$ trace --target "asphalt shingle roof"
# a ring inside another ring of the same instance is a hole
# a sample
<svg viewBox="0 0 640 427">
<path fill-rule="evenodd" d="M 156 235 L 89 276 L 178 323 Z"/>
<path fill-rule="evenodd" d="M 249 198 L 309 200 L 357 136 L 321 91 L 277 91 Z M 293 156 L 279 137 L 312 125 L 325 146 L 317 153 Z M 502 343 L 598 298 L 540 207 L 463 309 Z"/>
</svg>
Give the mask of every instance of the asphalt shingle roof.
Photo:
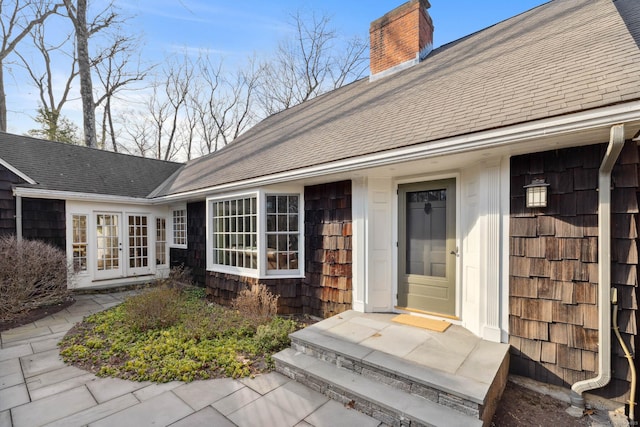
<svg viewBox="0 0 640 427">
<path fill-rule="evenodd" d="M 409 69 L 373 82 L 364 79 L 267 118 L 220 151 L 190 162 L 153 195 L 166 195 L 205 188 L 423 143 L 459 135 L 640 99 L 640 0 L 555 0 L 435 50 L 423 62 Z"/>
<path fill-rule="evenodd" d="M 43 140 L 0 132 L 0 158 L 38 183 L 32 187 L 48 190 L 52 190 L 133 197 L 145 197 L 180 168 L 182 164 L 139 157 L 62 143 Z"/>
</svg>

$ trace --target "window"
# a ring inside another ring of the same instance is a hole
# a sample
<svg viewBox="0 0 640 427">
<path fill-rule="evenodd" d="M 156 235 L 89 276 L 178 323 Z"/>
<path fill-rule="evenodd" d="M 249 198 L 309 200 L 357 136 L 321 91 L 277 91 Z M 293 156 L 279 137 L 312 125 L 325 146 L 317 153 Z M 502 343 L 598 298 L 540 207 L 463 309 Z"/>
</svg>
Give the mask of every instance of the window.
<svg viewBox="0 0 640 427">
<path fill-rule="evenodd" d="M 299 196 L 295 195 L 269 195 L 266 197 L 267 217 L 266 226 L 267 248 L 267 270 L 298 270 L 299 221 L 298 208 L 298 202 Z"/>
<path fill-rule="evenodd" d="M 166 218 L 156 218 L 156 265 L 163 265 L 167 264 L 166 249 Z"/>
<path fill-rule="evenodd" d="M 247 197 L 220 201 L 212 202 L 213 224 L 213 259 L 215 264 L 227 266 L 253 269 L 257 268 L 258 241 L 257 236 L 257 197 Z"/>
<path fill-rule="evenodd" d="M 128 215 L 129 241 L 129 268 L 135 268 L 148 267 L 149 263 L 148 256 L 148 221 L 147 216 L 141 215 Z"/>
<path fill-rule="evenodd" d="M 179 209 L 173 211 L 173 244 L 178 245 L 187 245 L 187 226 L 186 228 L 187 220 L 187 216 L 186 209 Z"/>
<path fill-rule="evenodd" d="M 300 275 L 299 261 L 301 257 L 300 214 L 300 196 L 296 194 L 265 194 L 261 192 L 257 194 L 239 196 L 234 198 L 211 200 L 209 205 L 210 227 L 210 268 L 216 271 L 262 277 L 280 275 Z"/>
<path fill-rule="evenodd" d="M 87 271 L 87 215 L 72 215 L 72 225 L 73 241 L 72 245 L 73 249 L 73 263 L 74 271 L 78 272 Z"/>
</svg>

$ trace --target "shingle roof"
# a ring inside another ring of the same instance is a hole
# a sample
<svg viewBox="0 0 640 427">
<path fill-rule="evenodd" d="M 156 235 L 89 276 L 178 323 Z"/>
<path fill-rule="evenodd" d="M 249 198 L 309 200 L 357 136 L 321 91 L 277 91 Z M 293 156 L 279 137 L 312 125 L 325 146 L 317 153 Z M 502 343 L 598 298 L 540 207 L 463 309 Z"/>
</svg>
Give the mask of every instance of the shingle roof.
<svg viewBox="0 0 640 427">
<path fill-rule="evenodd" d="M 555 0 L 435 50 L 421 63 L 407 70 L 373 82 L 364 79 L 267 118 L 222 150 L 192 161 L 161 188 L 157 195 L 175 194 L 297 169 L 479 131 L 640 99 L 640 50 L 638 45 L 640 0 Z"/>
<path fill-rule="evenodd" d="M 180 168 L 182 164 L 132 156 L 62 143 L 43 140 L 0 132 L 0 158 L 38 183 L 30 187 L 42 189 L 133 197 L 145 197 Z"/>
</svg>

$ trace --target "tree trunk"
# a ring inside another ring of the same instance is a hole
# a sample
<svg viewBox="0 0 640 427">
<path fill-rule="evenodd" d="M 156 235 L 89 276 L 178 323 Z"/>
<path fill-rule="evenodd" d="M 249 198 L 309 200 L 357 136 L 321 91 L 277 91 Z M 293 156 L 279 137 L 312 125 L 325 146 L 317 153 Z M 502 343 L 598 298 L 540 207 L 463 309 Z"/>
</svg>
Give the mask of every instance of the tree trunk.
<svg viewBox="0 0 640 427">
<path fill-rule="evenodd" d="M 87 0 L 77 0 L 76 33 L 78 64 L 80 79 L 80 91 L 83 109 L 83 121 L 85 145 L 88 147 L 97 147 L 95 112 L 95 106 L 93 98 L 93 93 L 91 73 L 91 65 L 88 45 L 89 33 L 87 27 L 86 13 L 87 9 Z"/>
<path fill-rule="evenodd" d="M 4 85 L 4 77 L 3 72 L 4 68 L 2 60 L 0 63 L 0 131 L 5 132 L 7 131 L 7 116 L 6 95 Z"/>
</svg>

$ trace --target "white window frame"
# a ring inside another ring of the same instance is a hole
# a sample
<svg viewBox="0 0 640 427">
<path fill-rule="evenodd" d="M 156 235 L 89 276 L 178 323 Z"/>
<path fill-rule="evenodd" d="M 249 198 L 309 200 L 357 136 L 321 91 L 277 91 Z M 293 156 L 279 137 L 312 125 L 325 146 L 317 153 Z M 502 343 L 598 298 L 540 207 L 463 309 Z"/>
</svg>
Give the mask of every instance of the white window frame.
<svg viewBox="0 0 640 427">
<path fill-rule="evenodd" d="M 167 243 L 168 243 L 168 222 L 166 217 L 162 216 L 155 216 L 155 236 L 154 243 L 155 245 L 154 262 L 157 267 L 167 266 L 169 262 L 169 251 Z M 164 240 L 158 240 L 158 233 L 160 230 L 158 226 L 158 221 L 164 221 Z M 164 259 L 164 263 L 158 263 L 158 245 L 161 243 L 163 247 Z"/>
<path fill-rule="evenodd" d="M 229 194 L 207 198 L 206 203 L 207 229 L 206 245 L 207 251 L 207 270 L 227 274 L 232 274 L 242 276 L 268 279 L 287 278 L 304 278 L 304 272 L 304 192 L 299 188 L 284 188 L 282 189 L 262 189 L 243 193 Z M 257 227 L 257 244 L 258 252 L 256 269 L 216 264 L 214 258 L 214 246 L 213 203 L 228 200 L 233 200 L 256 197 L 258 210 Z M 290 270 L 268 270 L 266 254 L 267 250 L 267 236 L 266 232 L 267 226 L 267 196 L 298 196 L 298 268 Z"/>
<path fill-rule="evenodd" d="M 89 239 L 90 219 L 89 215 L 82 213 L 71 213 L 71 229 L 72 242 L 71 246 L 72 262 L 73 267 L 76 274 L 82 274 L 86 275 L 90 273 L 89 268 L 90 261 L 89 252 Z M 84 258 L 85 264 L 84 269 L 76 269 L 76 265 L 75 246 L 84 246 L 84 257 L 79 258 Z M 85 237 L 84 241 L 76 240 L 76 226 L 75 222 L 76 216 L 79 220 L 82 216 L 84 219 L 84 233 Z"/>
<path fill-rule="evenodd" d="M 186 249 L 188 245 L 188 215 L 186 205 L 180 206 L 175 206 L 171 208 L 170 223 L 170 246 L 175 248 L 179 248 Z M 184 220 L 184 243 L 176 240 L 176 233 L 177 231 L 175 225 L 176 212 L 180 212 L 181 211 L 185 212 L 183 216 Z"/>
</svg>

